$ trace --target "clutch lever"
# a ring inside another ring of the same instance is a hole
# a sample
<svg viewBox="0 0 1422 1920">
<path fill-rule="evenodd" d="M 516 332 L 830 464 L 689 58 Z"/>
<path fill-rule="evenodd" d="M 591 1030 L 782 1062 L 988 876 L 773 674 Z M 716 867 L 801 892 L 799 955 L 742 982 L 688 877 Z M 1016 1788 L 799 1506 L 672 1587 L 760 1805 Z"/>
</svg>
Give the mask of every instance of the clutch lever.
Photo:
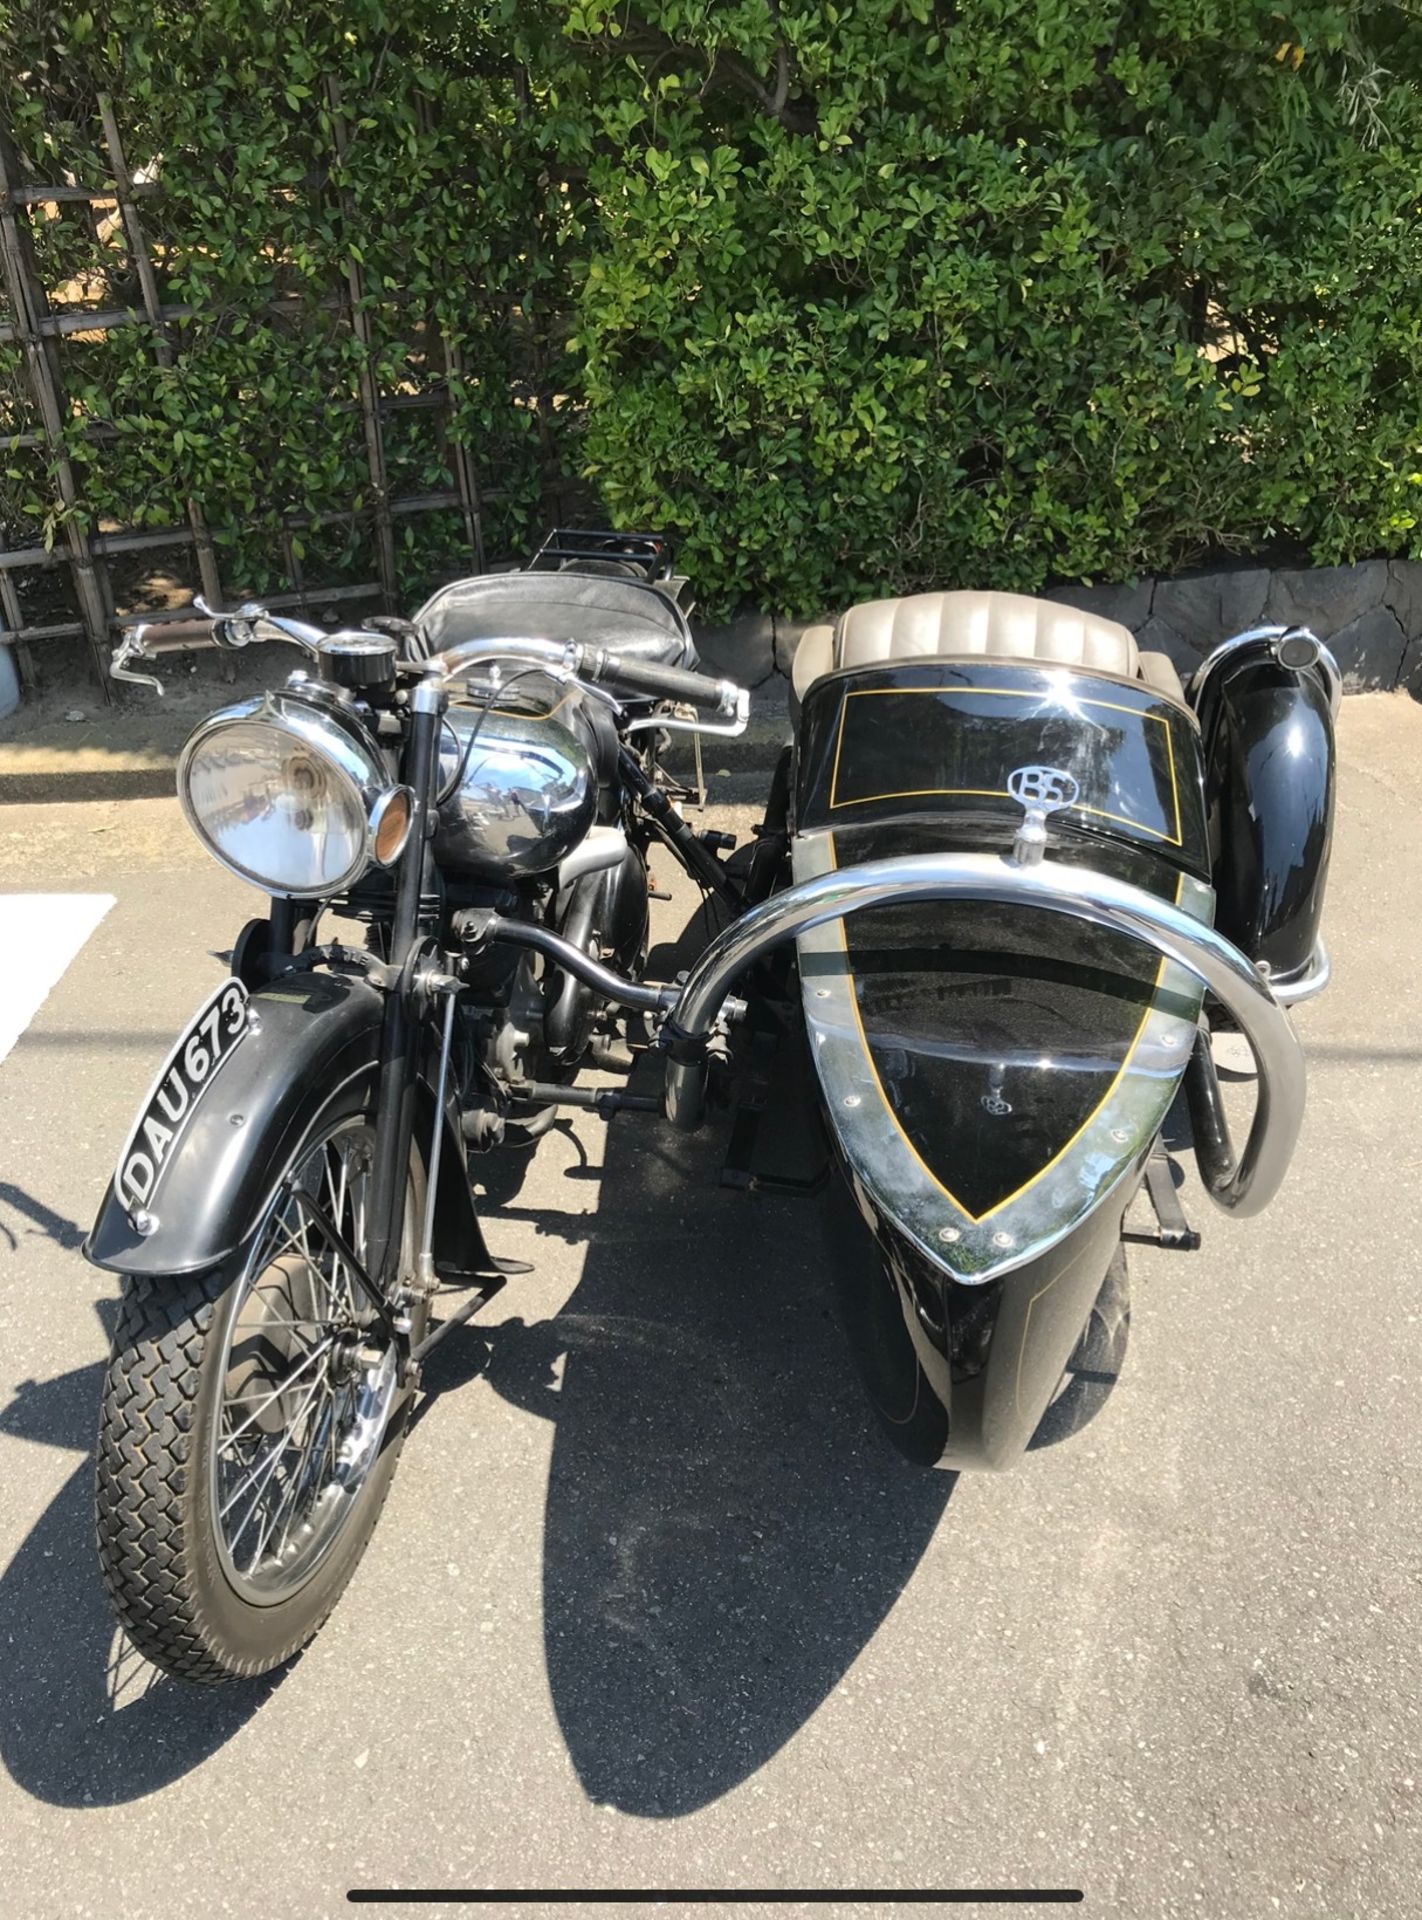
<svg viewBox="0 0 1422 1920">
<path fill-rule="evenodd" d="M 251 644 L 277 639 L 297 646 L 315 659 L 325 630 L 312 625 L 273 614 L 257 603 L 247 602 L 231 610 L 215 610 L 202 595 L 196 595 L 192 603 L 196 614 L 210 623 L 209 639 L 193 639 L 190 634 L 191 622 L 179 623 L 190 631 L 166 643 L 156 622 L 141 622 L 124 635 L 111 654 L 109 672 L 113 679 L 147 686 L 161 697 L 166 689 L 157 675 L 136 670 L 133 662 L 154 663 L 162 653 L 201 649 L 210 644 L 223 651 L 239 650 Z"/>
<path fill-rule="evenodd" d="M 129 663 L 134 660 L 153 662 L 156 656 L 145 644 L 145 638 L 149 631 L 151 623 L 144 622 L 130 630 L 112 651 L 109 670 L 111 678 L 149 687 L 159 696 L 163 696 L 165 690 L 162 682 L 156 675 L 134 670 Z"/>
</svg>

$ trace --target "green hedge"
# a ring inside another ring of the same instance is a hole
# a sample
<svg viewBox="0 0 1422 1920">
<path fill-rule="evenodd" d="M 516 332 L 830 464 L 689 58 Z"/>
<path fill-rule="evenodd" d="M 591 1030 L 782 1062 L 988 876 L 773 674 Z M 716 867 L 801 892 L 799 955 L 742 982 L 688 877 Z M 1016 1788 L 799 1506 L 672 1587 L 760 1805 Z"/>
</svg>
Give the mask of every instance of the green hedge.
<svg viewBox="0 0 1422 1920">
<path fill-rule="evenodd" d="M 387 386 L 425 382 L 430 329 L 453 328 L 472 370 L 455 425 L 502 496 L 492 546 L 512 552 L 537 525 L 549 461 L 581 471 L 616 522 L 673 529 L 711 611 L 750 600 L 805 614 L 866 590 L 960 583 L 1019 587 L 1170 569 L 1211 552 L 1289 551 L 1318 562 L 1421 551 L 1422 24 L 1407 6 L 1176 0 L 1141 6 L 1094 0 L 644 0 L 451 0 L 415 9 L 362 0 L 0 8 L 0 67 L 19 142 L 41 171 L 55 127 L 78 176 L 97 167 L 92 92 L 113 88 L 134 163 L 161 154 L 164 292 L 216 311 L 181 328 L 179 366 L 160 375 L 140 329 L 78 352 L 83 409 L 119 429 L 111 446 L 78 445 L 91 517 L 175 522 L 191 492 L 255 565 L 279 510 L 333 511 L 366 488 L 351 338 L 315 305 L 359 249 Z M 411 592 L 441 566 L 454 532 L 406 526 Z M 396 483 L 440 484 L 444 453 L 412 428 Z M 356 133 L 347 162 L 331 171 L 326 76 L 335 75 Z M 44 508 L 44 482 L 11 461 L 9 517 Z M 313 296 L 301 323 L 267 313 L 273 290 Z"/>
<path fill-rule="evenodd" d="M 695 569 L 725 601 L 743 595 L 801 613 L 865 589 L 959 583 L 1033 589 L 1049 578 L 1118 578 L 1177 566 L 1210 551 L 1293 547 L 1323 563 L 1375 552 L 1420 554 L 1422 257 L 1422 26 L 1402 8 L 1187 0 L 1128 6 L 1100 0 L 868 0 L 643 6 L 648 33 L 626 29 L 623 0 L 585 0 L 567 10 L 586 51 L 562 83 L 580 92 L 599 216 L 578 295 L 587 464 L 618 518 L 679 526 Z"/>
<path fill-rule="evenodd" d="M 29 179 L 101 182 L 111 176 L 96 104 L 101 89 L 112 95 L 130 166 L 156 169 L 162 195 L 141 202 L 164 300 L 199 310 L 173 327 L 176 365 L 161 369 L 146 325 L 64 343 L 59 357 L 74 417 L 69 437 L 89 525 L 181 526 L 190 495 L 218 532 L 224 574 L 249 589 L 271 585 L 284 569 L 277 530 L 282 514 L 337 516 L 329 526 L 296 537 L 297 556 L 314 582 L 374 578 L 370 532 L 338 517 L 371 496 L 358 384 L 363 353 L 346 320 L 328 305 L 358 262 L 381 392 L 415 398 L 442 381 L 444 335 L 464 359 L 450 423 L 491 494 L 485 534 L 493 555 L 519 550 L 541 526 L 548 452 L 539 404 L 554 387 L 566 270 L 558 255 L 566 198 L 549 175 L 511 41 L 517 8 L 430 1 L 415 9 L 368 0 L 121 0 L 78 7 L 38 0 L 7 10 L 0 0 L 0 102 Z M 96 309 L 139 304 L 139 290 L 114 222 L 94 233 L 82 208 L 32 223 L 47 284 Z M 434 412 L 410 408 L 386 416 L 390 491 L 412 496 L 447 489 L 451 479 Z M 453 512 L 397 520 L 402 591 L 418 597 L 465 547 L 461 516 Z M 44 456 L 10 455 L 0 505 L 11 538 L 55 537 Z M 20 402 L 12 349 L 11 380 L 0 382 L 0 431 L 34 426 Z M 330 85 L 335 85 L 349 145 L 338 155 Z M 117 436 L 97 443 L 83 429 L 96 424 Z"/>
</svg>

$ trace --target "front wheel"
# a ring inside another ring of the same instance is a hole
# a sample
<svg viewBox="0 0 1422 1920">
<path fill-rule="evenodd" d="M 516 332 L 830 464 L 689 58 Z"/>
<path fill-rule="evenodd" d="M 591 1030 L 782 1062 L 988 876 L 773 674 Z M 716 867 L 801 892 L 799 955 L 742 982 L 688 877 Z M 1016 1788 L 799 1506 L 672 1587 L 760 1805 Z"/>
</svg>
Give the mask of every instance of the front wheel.
<svg viewBox="0 0 1422 1920">
<path fill-rule="evenodd" d="M 410 1401 L 396 1346 L 307 1203 L 329 1218 L 358 1260 L 365 1262 L 374 1120 L 359 1110 L 326 1121 L 295 1155 L 243 1254 L 205 1274 L 178 1279 L 127 1278 L 103 1394 L 97 1461 L 96 1514 L 101 1570 L 118 1618 L 139 1652 L 168 1673 L 205 1684 L 255 1676 L 286 1661 L 316 1633 L 343 1591 L 372 1533 L 396 1466 Z M 400 1271 L 409 1273 L 423 1185 L 421 1166 L 412 1151 Z M 416 1309 L 411 1341 L 421 1339 L 428 1308 Z"/>
</svg>

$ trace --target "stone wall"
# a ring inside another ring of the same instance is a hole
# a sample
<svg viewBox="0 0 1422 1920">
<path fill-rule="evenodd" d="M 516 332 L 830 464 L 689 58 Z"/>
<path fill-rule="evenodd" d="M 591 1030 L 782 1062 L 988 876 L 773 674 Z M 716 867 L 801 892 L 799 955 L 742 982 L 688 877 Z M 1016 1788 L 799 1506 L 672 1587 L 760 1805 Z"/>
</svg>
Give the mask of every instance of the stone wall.
<svg viewBox="0 0 1422 1920">
<path fill-rule="evenodd" d="M 1219 640 L 1259 624 L 1278 623 L 1308 626 L 1330 647 L 1343 673 L 1346 691 L 1390 690 L 1401 685 L 1422 695 L 1422 562 L 1373 560 L 1350 566 L 1276 571 L 1249 567 L 1191 574 L 1119 587 L 1063 587 L 1050 590 L 1051 598 L 1112 618 L 1131 628 L 1142 648 L 1168 653 L 1185 678 Z"/>
<path fill-rule="evenodd" d="M 1047 597 L 1103 615 L 1129 627 L 1143 649 L 1167 652 L 1185 679 L 1217 642 L 1252 626 L 1275 622 L 1308 626 L 1334 651 L 1348 692 L 1390 690 L 1403 686 L 1422 699 L 1422 562 L 1371 560 L 1346 567 L 1274 570 L 1247 566 L 1185 574 L 1123 586 L 1065 586 L 1049 589 Z M 707 664 L 749 686 L 762 685 L 775 674 L 788 675 L 795 644 L 806 623 L 767 614 L 748 614 L 729 625 L 697 635 Z"/>
</svg>

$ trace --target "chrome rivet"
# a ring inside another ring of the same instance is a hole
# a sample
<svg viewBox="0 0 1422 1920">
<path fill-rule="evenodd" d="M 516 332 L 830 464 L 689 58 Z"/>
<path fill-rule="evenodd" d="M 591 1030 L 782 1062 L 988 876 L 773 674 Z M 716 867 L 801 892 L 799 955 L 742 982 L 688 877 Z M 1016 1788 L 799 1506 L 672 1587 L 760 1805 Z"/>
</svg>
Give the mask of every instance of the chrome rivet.
<svg viewBox="0 0 1422 1920">
<path fill-rule="evenodd" d="M 830 990 L 825 988 L 815 989 L 815 997 L 822 1000 L 830 998 Z"/>
<path fill-rule="evenodd" d="M 141 1237 L 149 1237 L 158 1230 L 159 1222 L 158 1217 L 146 1209 L 139 1208 L 130 1217 L 133 1228 Z"/>
<path fill-rule="evenodd" d="M 992 1236 L 992 1244 L 996 1247 L 1002 1249 L 1011 1248 L 1015 1243 L 1013 1235 L 1003 1231 L 999 1231 Z"/>
<path fill-rule="evenodd" d="M 229 1116 L 230 1124 L 233 1128 L 241 1128 L 245 1123 L 245 1115 L 241 1113 L 234 1113 Z"/>
<path fill-rule="evenodd" d="M 953 1244 L 959 1242 L 962 1236 L 960 1230 L 950 1226 L 945 1226 L 938 1230 L 938 1239 L 947 1244 Z"/>
<path fill-rule="evenodd" d="M 1114 1128 L 1110 1130 L 1110 1139 L 1119 1144 L 1126 1144 L 1130 1138 L 1128 1130 L 1121 1128 Z"/>
<path fill-rule="evenodd" d="M 845 1108 L 852 1109 L 858 1108 L 862 1103 L 861 1096 L 855 1094 L 851 1094 L 844 1097 L 843 1104 Z"/>
</svg>

